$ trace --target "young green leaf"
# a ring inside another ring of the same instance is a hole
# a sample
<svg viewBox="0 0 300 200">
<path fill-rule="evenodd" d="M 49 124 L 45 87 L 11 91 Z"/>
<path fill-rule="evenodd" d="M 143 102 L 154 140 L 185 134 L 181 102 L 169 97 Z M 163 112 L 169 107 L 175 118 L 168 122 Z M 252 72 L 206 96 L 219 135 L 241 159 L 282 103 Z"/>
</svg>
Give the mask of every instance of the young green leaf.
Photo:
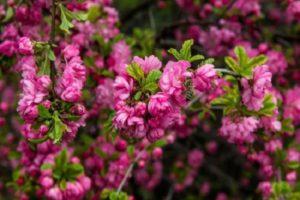
<svg viewBox="0 0 300 200">
<path fill-rule="evenodd" d="M 54 127 L 52 131 L 50 137 L 54 140 L 52 141 L 56 144 L 60 142 L 62 138 L 63 134 L 67 129 L 67 127 L 61 120 L 59 116 L 59 113 L 56 111 L 55 110 L 53 118 L 54 122 Z"/>
<path fill-rule="evenodd" d="M 61 23 L 59 27 L 61 30 L 68 34 L 70 34 L 69 28 L 70 29 L 74 27 L 74 26 L 69 20 L 66 15 L 66 8 L 61 4 L 59 4 L 60 11 L 61 15 L 60 17 L 61 19 Z"/>
<path fill-rule="evenodd" d="M 237 73 L 239 72 L 239 66 L 237 62 L 231 57 L 225 57 L 225 62 L 230 69 Z"/>
<path fill-rule="evenodd" d="M 235 55 L 236 55 L 238 59 L 239 65 L 240 66 L 242 67 L 247 65 L 249 59 L 245 49 L 243 48 L 245 47 L 239 46 L 238 46 L 234 48 Z"/>
<path fill-rule="evenodd" d="M 39 116 L 43 118 L 48 119 L 52 117 L 52 116 L 48 109 L 43 106 L 44 105 L 39 104 L 38 107 Z"/>
<path fill-rule="evenodd" d="M 247 67 L 252 69 L 256 67 L 257 66 L 262 65 L 267 62 L 268 58 L 267 57 L 263 55 L 258 55 L 260 56 L 257 56 L 253 58 L 250 59 L 247 65 Z"/>
<path fill-rule="evenodd" d="M 131 63 L 133 64 L 128 65 L 126 69 L 127 73 L 133 78 L 137 81 L 140 82 L 144 77 L 144 73 L 141 67 L 136 63 Z"/>
<path fill-rule="evenodd" d="M 162 73 L 160 72 L 162 71 L 157 70 L 154 70 L 150 71 L 151 72 L 147 75 L 146 79 L 146 83 L 155 82 L 159 79 Z"/>
<path fill-rule="evenodd" d="M 147 91 L 151 91 L 149 92 L 154 93 L 158 88 L 158 87 L 157 83 L 153 82 L 149 82 L 151 83 L 146 83 L 148 84 L 144 85 L 143 90 Z"/>
</svg>

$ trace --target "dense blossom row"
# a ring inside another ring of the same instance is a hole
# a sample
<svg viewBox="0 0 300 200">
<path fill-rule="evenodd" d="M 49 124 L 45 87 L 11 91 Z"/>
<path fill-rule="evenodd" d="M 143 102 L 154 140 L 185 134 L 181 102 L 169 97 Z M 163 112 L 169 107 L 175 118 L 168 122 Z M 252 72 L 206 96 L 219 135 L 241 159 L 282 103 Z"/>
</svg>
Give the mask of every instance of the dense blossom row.
<svg viewBox="0 0 300 200">
<path fill-rule="evenodd" d="M 44 198 L 56 200 L 79 199 L 118 199 L 163 198 L 154 193 L 165 183 L 170 187 L 166 197 L 191 193 L 190 198 L 214 198 L 220 200 L 245 197 L 240 193 L 242 187 L 251 187 L 251 181 L 256 180 L 255 189 L 264 199 L 299 198 L 300 136 L 299 128 L 300 120 L 300 75 L 298 65 L 299 47 L 297 35 L 300 18 L 300 0 L 290 0 L 278 5 L 279 1 L 211 0 L 202 2 L 190 0 L 157 1 L 158 8 L 169 9 L 175 4 L 185 17 L 179 21 L 180 27 L 173 26 L 174 40 L 182 42 L 182 49 L 157 52 L 140 40 L 149 36 L 148 32 L 136 31 L 131 38 L 120 34 L 118 12 L 109 0 L 59 1 L 36 0 L 19 2 L 11 0 L 0 6 L 1 33 L 0 38 L 0 123 L 1 132 L 0 154 L 4 159 L 0 166 L 13 172 L 12 178 L 0 173 L 0 187 L 4 198 L 13 194 L 15 198 L 24 199 Z M 227 152 L 233 145 L 235 154 L 243 171 L 237 184 L 217 167 L 225 160 L 217 156 L 225 156 L 224 145 Z M 221 178 L 227 183 L 217 183 L 208 173 Z M 196 47 L 201 48 L 201 52 L 216 59 L 207 59 L 198 53 Z M 283 35 L 277 32 L 277 26 L 283 26 Z M 153 40 L 159 44 L 161 37 Z M 289 40 L 296 41 L 288 47 Z"/>
</svg>

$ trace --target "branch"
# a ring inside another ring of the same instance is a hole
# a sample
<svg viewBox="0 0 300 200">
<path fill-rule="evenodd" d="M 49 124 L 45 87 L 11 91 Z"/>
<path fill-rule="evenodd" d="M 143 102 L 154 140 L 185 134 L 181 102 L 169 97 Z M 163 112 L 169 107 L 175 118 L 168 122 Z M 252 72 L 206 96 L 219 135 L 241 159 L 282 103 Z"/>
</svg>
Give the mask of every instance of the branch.
<svg viewBox="0 0 300 200">
<path fill-rule="evenodd" d="M 51 30 L 49 43 L 52 49 L 53 45 L 54 47 L 55 41 L 55 20 L 56 14 L 57 0 L 52 0 L 52 9 L 51 13 L 52 17 L 51 22 Z M 56 70 L 55 65 L 55 61 L 50 61 L 51 67 L 51 71 L 50 76 L 52 81 L 54 82 L 55 78 Z M 54 87 L 54 84 L 53 85 Z"/>
<path fill-rule="evenodd" d="M 136 157 L 128 168 L 125 175 L 120 184 L 117 190 L 117 193 L 118 195 L 124 186 L 127 180 L 131 174 L 131 173 L 136 162 L 138 161 L 142 154 L 142 151 L 140 151 Z"/>
</svg>

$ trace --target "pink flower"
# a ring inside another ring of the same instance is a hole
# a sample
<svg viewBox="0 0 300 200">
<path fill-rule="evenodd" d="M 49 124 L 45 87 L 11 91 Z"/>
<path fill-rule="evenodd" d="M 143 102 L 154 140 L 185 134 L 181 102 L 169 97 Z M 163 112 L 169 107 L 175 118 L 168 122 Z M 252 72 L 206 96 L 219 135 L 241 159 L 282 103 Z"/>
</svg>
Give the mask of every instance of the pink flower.
<svg viewBox="0 0 300 200">
<path fill-rule="evenodd" d="M 258 186 L 258 190 L 262 193 L 264 197 L 269 197 L 272 192 L 272 186 L 270 182 L 264 181 L 266 182 L 260 182 Z"/>
<path fill-rule="evenodd" d="M 263 102 L 266 92 L 271 89 L 272 85 L 271 81 L 272 75 L 270 71 L 268 70 L 268 66 L 264 65 L 262 66 L 256 67 L 253 72 L 253 76 L 252 81 L 250 81 L 245 78 L 242 79 L 241 82 L 242 85 L 244 90 L 242 96 L 243 102 L 248 108 L 248 109 L 257 111 L 263 107 Z"/>
<path fill-rule="evenodd" d="M 164 130 L 159 128 L 154 129 L 150 130 L 150 131 L 147 135 L 147 139 L 151 142 L 156 142 L 154 141 L 158 140 L 164 136 Z"/>
<path fill-rule="evenodd" d="M 21 37 L 18 42 L 18 50 L 20 54 L 27 55 L 32 55 L 34 51 L 33 50 L 33 46 L 29 38 L 27 37 Z"/>
<path fill-rule="evenodd" d="M 62 191 L 56 186 L 52 188 L 48 190 L 47 189 L 46 195 L 49 199 L 54 200 L 63 200 L 63 198 Z"/>
<path fill-rule="evenodd" d="M 47 189 L 51 187 L 52 186 L 54 182 L 52 178 L 47 176 L 45 176 L 40 179 L 40 183 L 43 187 Z"/>
<path fill-rule="evenodd" d="M 196 169 L 200 167 L 203 161 L 204 156 L 203 152 L 197 149 L 193 149 L 195 150 L 190 151 L 188 155 L 188 164 L 192 167 Z"/>
<path fill-rule="evenodd" d="M 287 91 L 284 97 L 284 117 L 287 118 L 291 118 L 295 124 L 299 124 L 300 122 L 300 114 L 299 116 L 300 110 L 300 87 L 296 87 Z"/>
<path fill-rule="evenodd" d="M 300 1 L 291 1 L 291 2 L 287 8 L 286 11 L 287 20 L 288 22 L 292 22 L 294 20 L 298 22 L 300 22 Z"/>
<path fill-rule="evenodd" d="M 215 78 L 216 78 L 217 74 L 215 70 L 214 69 L 214 65 L 210 64 L 206 64 L 202 66 L 195 71 L 195 75 L 193 77 L 193 84 L 195 89 L 201 92 L 209 91 L 211 88 L 212 83 Z"/>
<path fill-rule="evenodd" d="M 89 190 L 91 187 L 91 179 L 89 177 L 85 176 L 80 176 L 79 179 L 79 181 L 82 186 L 82 187 L 85 191 L 89 191 Z"/>
<path fill-rule="evenodd" d="M 66 89 L 62 92 L 60 96 L 61 96 L 62 100 L 66 101 L 67 102 L 78 102 L 80 100 L 81 96 L 81 92 L 78 87 L 71 87 L 73 86 L 69 87 L 65 88 Z"/>
<path fill-rule="evenodd" d="M 164 70 L 159 82 L 159 85 L 162 91 L 167 94 L 179 105 L 184 105 L 185 103 L 185 96 L 184 98 L 183 92 L 185 88 L 184 83 L 186 79 L 186 78 L 191 76 L 191 73 L 186 70 L 190 67 L 190 63 L 186 61 L 181 61 L 175 62 L 169 61 L 164 69 Z"/>
<path fill-rule="evenodd" d="M 114 95 L 116 99 L 125 100 L 130 97 L 130 95 L 133 89 L 133 79 L 129 78 L 127 79 L 121 76 L 117 76 L 113 85 L 114 87 L 115 93 Z"/>
<path fill-rule="evenodd" d="M 137 56 L 136 55 L 133 59 L 133 63 L 134 62 L 140 65 L 143 70 L 146 74 L 153 70 L 159 70 L 161 68 L 162 64 L 160 60 L 155 56 L 152 55 L 148 57 L 147 56 L 143 59 Z"/>
<path fill-rule="evenodd" d="M 236 119 L 232 119 L 229 117 L 224 117 L 222 120 L 222 126 L 220 130 L 220 135 L 228 139 L 229 142 L 234 143 L 239 143 L 237 144 L 244 143 L 251 143 L 253 142 L 255 137 L 252 133 L 257 129 L 258 125 L 258 120 L 253 117 L 241 117 Z"/>
<path fill-rule="evenodd" d="M 74 45 L 67 45 L 62 51 L 63 54 L 65 59 L 69 60 L 70 59 L 73 57 L 74 57 L 78 56 L 80 52 L 79 51 L 78 47 L 77 47 Z"/>
<path fill-rule="evenodd" d="M 268 60 L 267 65 L 270 66 L 269 69 L 272 73 L 273 74 L 283 74 L 288 66 L 287 60 L 286 59 L 283 53 L 278 51 L 277 51 L 272 50 L 268 51 L 266 55 L 268 58 Z"/>
<path fill-rule="evenodd" d="M 137 138 L 142 138 L 146 135 L 147 129 L 146 125 L 144 121 L 143 116 L 140 115 L 139 111 L 134 108 L 126 106 L 119 108 L 113 120 L 114 124 L 121 132 L 121 134 L 125 134 L 127 136 Z"/>
<path fill-rule="evenodd" d="M 297 172 L 296 171 L 293 171 L 289 172 L 286 176 L 286 180 L 291 183 L 294 183 L 297 179 Z"/>
<path fill-rule="evenodd" d="M 14 41 L 8 40 L 3 41 L 0 45 L 0 54 L 2 54 L 6 56 L 11 57 L 16 51 L 16 43 Z"/>
<path fill-rule="evenodd" d="M 172 107 L 170 103 L 169 96 L 161 92 L 151 96 L 148 105 L 148 110 L 151 115 L 156 116 L 162 116 L 166 114 L 172 110 Z"/>
<path fill-rule="evenodd" d="M 108 60 L 109 67 L 113 70 L 119 75 L 123 75 L 126 74 L 126 64 L 128 64 L 130 60 L 131 54 L 130 48 L 129 47 L 124 40 L 121 40 L 113 45 L 112 50 L 112 52 Z"/>
<path fill-rule="evenodd" d="M 265 150 L 272 153 L 276 152 L 278 150 L 282 149 L 282 144 L 281 140 L 277 139 L 278 140 L 272 140 L 269 142 L 265 144 Z"/>
</svg>

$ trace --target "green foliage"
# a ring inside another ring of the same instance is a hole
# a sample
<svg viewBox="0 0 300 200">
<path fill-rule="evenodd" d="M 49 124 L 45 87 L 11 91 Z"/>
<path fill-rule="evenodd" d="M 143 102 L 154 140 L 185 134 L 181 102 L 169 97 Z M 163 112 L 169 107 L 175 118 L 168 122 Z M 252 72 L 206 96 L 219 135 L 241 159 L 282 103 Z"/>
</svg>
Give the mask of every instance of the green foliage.
<svg viewBox="0 0 300 200">
<path fill-rule="evenodd" d="M 191 49 L 193 44 L 193 40 L 191 39 L 192 40 L 187 40 L 183 43 L 182 47 L 179 52 L 176 49 L 172 48 L 167 51 L 174 56 L 177 60 L 185 60 L 191 62 L 202 60 L 204 60 L 204 56 L 202 55 L 196 55 L 192 56 L 192 54 Z"/>
<path fill-rule="evenodd" d="M 43 42 L 34 42 L 34 50 L 36 57 L 38 67 L 39 66 L 40 66 L 39 70 L 38 75 L 50 75 L 51 71 L 50 64 L 51 61 L 55 61 L 55 55 L 49 43 Z"/>
<path fill-rule="evenodd" d="M 74 27 L 74 26 L 71 21 L 74 19 L 79 21 L 83 21 L 87 19 L 88 15 L 88 14 L 80 12 L 72 12 L 66 8 L 66 7 L 61 4 L 59 4 L 60 13 L 61 23 L 59 27 L 61 30 L 68 34 L 70 34 L 70 30 L 68 30 Z"/>
<path fill-rule="evenodd" d="M 87 20 L 88 20 L 92 22 L 96 22 L 97 19 L 102 15 L 102 11 L 100 6 L 91 6 L 88 11 L 87 14 Z"/>
<path fill-rule="evenodd" d="M 126 42 L 130 45 L 134 55 L 142 57 L 144 57 L 155 53 L 155 36 L 154 31 L 149 29 L 145 29 L 135 28 L 133 31 L 132 36 L 126 38 Z"/>
<path fill-rule="evenodd" d="M 252 76 L 252 72 L 254 68 L 265 63 L 267 61 L 267 57 L 263 55 L 261 55 L 251 58 L 249 58 L 244 48 L 240 46 L 238 46 L 234 48 L 235 55 L 237 59 L 235 59 L 231 57 L 225 57 L 225 62 L 229 68 L 241 76 L 245 77 L 249 77 L 248 78 Z"/>
<path fill-rule="evenodd" d="M 6 14 L 3 20 L 2 19 L 2 23 L 6 23 L 7 22 L 11 19 L 12 19 L 14 12 L 12 7 L 8 7 L 6 11 Z"/>
<path fill-rule="evenodd" d="M 141 82 L 144 78 L 144 73 L 141 67 L 136 63 L 131 63 L 133 64 L 128 65 L 126 69 L 126 70 L 128 74 L 129 75 L 134 79 L 140 83 L 141 83 Z"/>
<path fill-rule="evenodd" d="M 231 88 L 229 87 L 224 87 L 225 93 L 226 94 L 221 97 L 217 98 L 216 99 L 212 101 L 212 105 L 220 105 L 224 107 L 223 111 L 225 116 L 226 115 L 227 115 L 238 110 L 240 107 L 240 103 L 241 99 L 239 89 L 237 85 L 233 85 L 235 86 Z"/>
<path fill-rule="evenodd" d="M 51 113 L 47 110 L 49 109 L 46 109 L 43 105 L 39 104 L 38 107 L 39 116 L 45 119 L 48 119 L 52 117 Z"/>
<path fill-rule="evenodd" d="M 109 189 L 104 189 L 101 193 L 100 197 L 101 199 L 102 200 L 128 200 L 128 195 L 124 192 L 119 192 Z"/>
<path fill-rule="evenodd" d="M 67 181 L 72 181 L 77 179 L 77 177 L 83 173 L 84 173 L 84 169 L 82 165 L 77 163 L 69 163 L 69 159 L 68 157 L 67 150 L 65 149 L 63 149 L 60 153 L 55 159 L 55 165 L 53 166 L 50 164 L 45 163 L 47 164 L 42 165 L 41 169 L 47 169 L 52 168 L 53 170 L 53 177 L 60 182 L 60 186 L 63 190 L 65 187 L 66 180 Z"/>
<path fill-rule="evenodd" d="M 56 144 L 60 142 L 62 138 L 63 134 L 67 129 L 67 127 L 61 120 L 59 116 L 59 115 L 58 111 L 55 111 L 53 115 L 53 127 L 49 133 L 48 134 L 49 137 L 53 140 L 54 144 Z"/>
</svg>

